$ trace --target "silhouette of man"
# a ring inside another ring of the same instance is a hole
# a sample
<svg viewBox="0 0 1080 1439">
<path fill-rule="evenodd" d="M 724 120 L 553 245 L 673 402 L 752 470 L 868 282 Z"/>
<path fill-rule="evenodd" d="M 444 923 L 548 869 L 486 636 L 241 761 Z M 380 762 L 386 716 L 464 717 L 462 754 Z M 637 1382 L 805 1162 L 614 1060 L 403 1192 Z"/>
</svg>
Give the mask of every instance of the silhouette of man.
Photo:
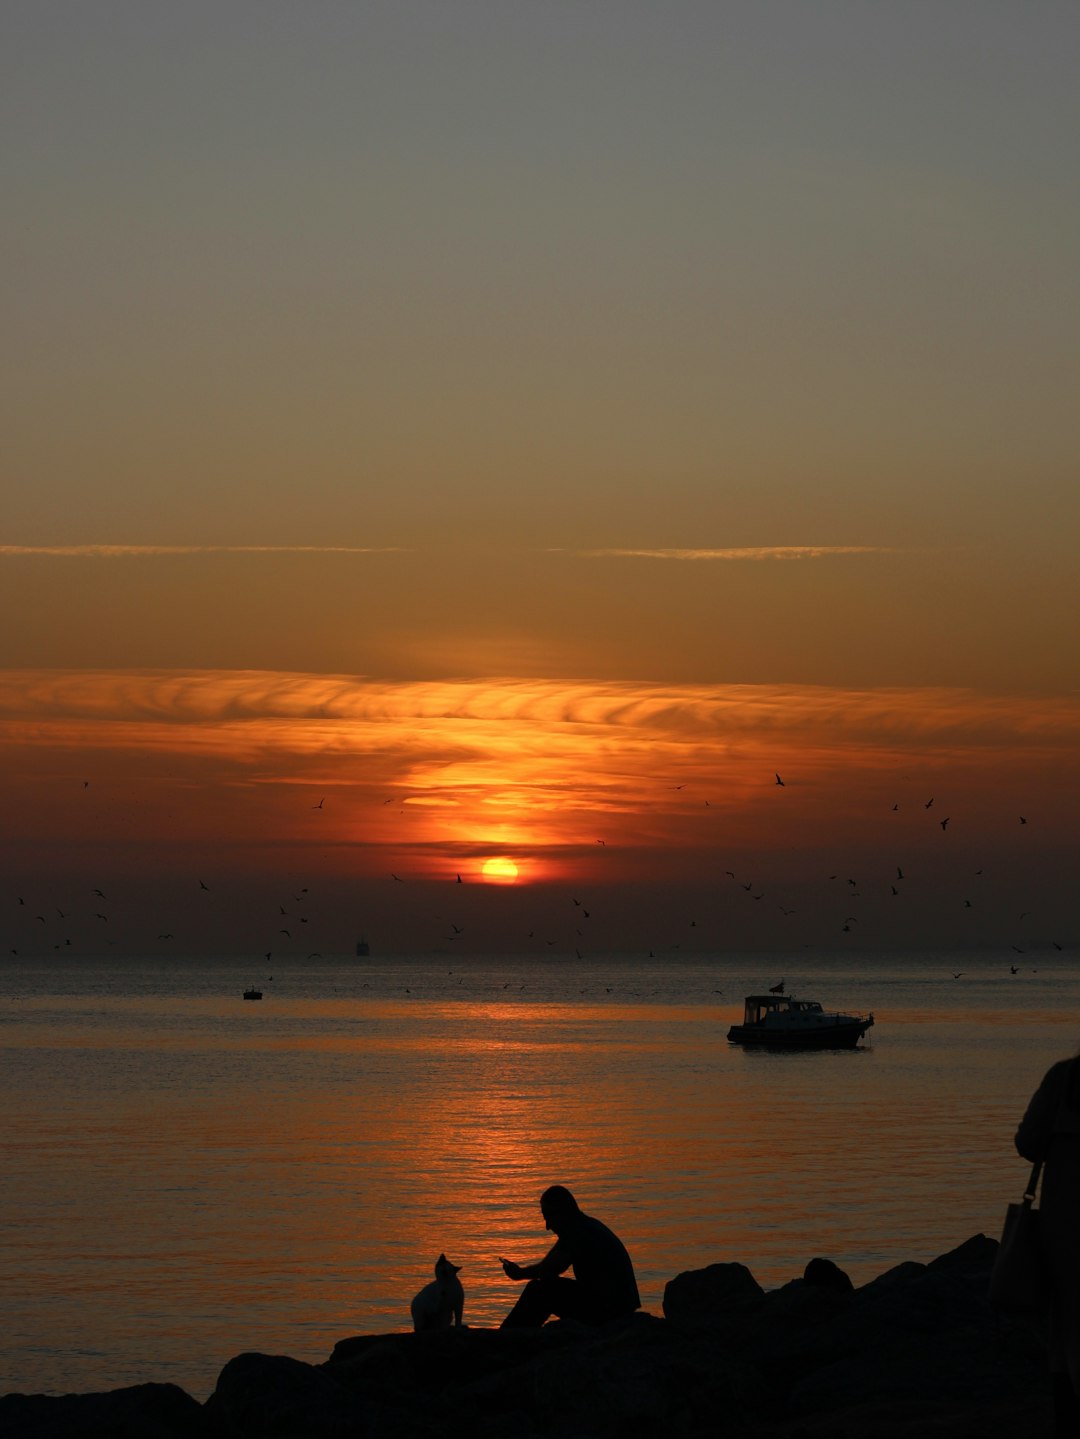
<svg viewBox="0 0 1080 1439">
<path fill-rule="evenodd" d="M 500 1327 L 540 1327 L 549 1317 L 572 1318 L 594 1325 L 635 1312 L 641 1305 L 632 1262 L 626 1248 L 609 1227 L 582 1212 L 570 1191 L 559 1184 L 546 1189 L 539 1204 L 547 1229 L 556 1235 L 556 1243 L 539 1263 L 524 1266 L 502 1258 L 503 1272 L 512 1280 L 527 1280 L 526 1287 Z M 573 1268 L 574 1279 L 561 1277 L 568 1268 Z"/>
</svg>

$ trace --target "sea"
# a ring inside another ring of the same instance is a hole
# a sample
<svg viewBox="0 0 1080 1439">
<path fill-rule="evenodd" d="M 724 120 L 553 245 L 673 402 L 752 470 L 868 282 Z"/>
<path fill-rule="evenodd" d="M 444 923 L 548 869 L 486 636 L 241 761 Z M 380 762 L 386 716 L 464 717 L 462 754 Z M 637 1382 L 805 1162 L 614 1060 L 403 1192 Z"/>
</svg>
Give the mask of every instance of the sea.
<svg viewBox="0 0 1080 1439">
<path fill-rule="evenodd" d="M 321 958 L 268 975 L 248 958 L 36 959 L 11 956 L 0 962 L 0 1253 L 0 1392 L 65 1394 L 169 1380 L 205 1400 L 228 1359 L 249 1349 L 319 1362 L 346 1336 L 410 1329 L 410 1298 L 431 1279 L 440 1253 L 462 1268 L 466 1324 L 497 1326 L 520 1290 L 502 1274 L 500 1256 L 531 1263 L 550 1246 L 538 1205 L 544 1187 L 561 1182 L 623 1238 L 635 1262 L 644 1309 L 660 1315 L 665 1284 L 682 1271 L 736 1260 L 769 1289 L 798 1277 L 813 1256 L 832 1258 L 860 1285 L 904 1260 L 929 1261 L 980 1232 L 998 1236 L 1006 1204 L 1019 1197 L 1030 1170 L 1012 1146 L 1016 1126 L 1045 1069 L 1080 1045 L 1080 969 L 1074 952 L 1002 949 L 956 953 L 558 957 L 438 954 L 412 958 Z M 794 995 L 876 1017 L 856 1051 L 771 1053 L 742 1049 L 725 1038 L 748 996 L 782 981 Z"/>
</svg>

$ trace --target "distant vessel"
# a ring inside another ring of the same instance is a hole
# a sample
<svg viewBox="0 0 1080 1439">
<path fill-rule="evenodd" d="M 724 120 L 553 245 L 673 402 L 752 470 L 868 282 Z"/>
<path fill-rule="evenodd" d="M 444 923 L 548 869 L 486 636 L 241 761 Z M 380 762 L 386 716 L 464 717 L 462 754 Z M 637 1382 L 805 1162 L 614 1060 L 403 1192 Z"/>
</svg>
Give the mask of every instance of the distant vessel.
<svg viewBox="0 0 1080 1439">
<path fill-rule="evenodd" d="M 261 1000 L 263 997 L 262 991 L 255 988 L 249 988 L 243 992 L 243 999 L 248 1001 Z"/>
<path fill-rule="evenodd" d="M 370 954 L 370 947 L 368 942 L 365 937 L 361 936 L 356 943 L 355 951 L 356 957 L 368 957 Z"/>
<path fill-rule="evenodd" d="M 743 1022 L 730 1027 L 727 1037 L 730 1042 L 751 1046 L 775 1048 L 854 1048 L 868 1029 L 874 1025 L 874 1014 L 860 1015 L 825 1011 L 820 1003 L 778 993 L 746 996 Z"/>
</svg>

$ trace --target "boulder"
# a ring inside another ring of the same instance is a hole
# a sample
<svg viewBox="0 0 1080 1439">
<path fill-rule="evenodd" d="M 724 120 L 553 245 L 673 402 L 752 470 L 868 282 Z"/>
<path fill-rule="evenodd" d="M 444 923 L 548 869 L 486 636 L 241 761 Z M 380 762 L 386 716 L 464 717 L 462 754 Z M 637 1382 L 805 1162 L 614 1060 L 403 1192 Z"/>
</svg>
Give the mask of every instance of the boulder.
<svg viewBox="0 0 1080 1439">
<path fill-rule="evenodd" d="M 10 1394 L 0 1397 L 0 1433 L 7 1439 L 83 1439 L 204 1439 L 208 1432 L 203 1407 L 183 1390 L 174 1384 L 149 1383 L 100 1393 L 72 1394 L 61 1396 Z"/>
<path fill-rule="evenodd" d="M 808 1262 L 804 1271 L 803 1280 L 809 1285 L 841 1293 L 853 1291 L 854 1286 L 849 1276 L 831 1260 L 819 1257 L 815 1257 Z"/>
<path fill-rule="evenodd" d="M 764 1291 L 744 1264 L 728 1262 L 712 1264 L 702 1269 L 682 1272 L 665 1285 L 662 1306 L 665 1318 L 679 1325 L 689 1327 L 715 1326 L 724 1323 L 733 1307 L 742 1307 L 763 1297 Z"/>
<path fill-rule="evenodd" d="M 357 1395 L 342 1385 L 324 1366 L 314 1366 L 286 1356 L 274 1356 L 247 1352 L 227 1362 L 204 1409 L 209 1420 L 220 1431 L 238 1439 L 322 1439 L 359 1439 L 368 1432 L 364 1405 Z"/>
</svg>

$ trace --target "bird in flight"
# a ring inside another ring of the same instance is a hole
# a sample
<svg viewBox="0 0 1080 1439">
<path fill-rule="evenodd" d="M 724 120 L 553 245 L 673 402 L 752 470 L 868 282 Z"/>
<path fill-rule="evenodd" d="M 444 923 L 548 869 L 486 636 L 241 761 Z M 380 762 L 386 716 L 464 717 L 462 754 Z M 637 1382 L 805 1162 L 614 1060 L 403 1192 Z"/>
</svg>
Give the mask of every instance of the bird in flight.
<svg viewBox="0 0 1080 1439">
<path fill-rule="evenodd" d="M 107 898 L 100 889 L 94 889 L 92 892 L 94 896 L 102 898 L 103 900 Z M 24 902 L 20 900 L 20 903 Z"/>
<path fill-rule="evenodd" d="M 199 880 L 200 889 L 205 891 L 209 891 L 209 887 L 203 880 Z"/>
<path fill-rule="evenodd" d="M 784 782 L 778 773 L 774 772 L 776 785 L 784 787 Z"/>
<path fill-rule="evenodd" d="M 928 809 L 933 806 L 934 800 L 933 796 L 927 801 L 925 803 L 923 808 Z"/>
<path fill-rule="evenodd" d="M 324 804 L 325 796 L 319 799 L 321 800 L 317 804 L 312 806 L 312 809 L 315 809 L 319 810 L 323 809 Z"/>
<path fill-rule="evenodd" d="M 400 882 L 405 882 L 395 873 L 391 873 L 391 877 L 393 881 Z"/>
<path fill-rule="evenodd" d="M 943 832 L 945 831 L 949 822 L 949 816 L 940 821 L 940 826 Z"/>
</svg>

